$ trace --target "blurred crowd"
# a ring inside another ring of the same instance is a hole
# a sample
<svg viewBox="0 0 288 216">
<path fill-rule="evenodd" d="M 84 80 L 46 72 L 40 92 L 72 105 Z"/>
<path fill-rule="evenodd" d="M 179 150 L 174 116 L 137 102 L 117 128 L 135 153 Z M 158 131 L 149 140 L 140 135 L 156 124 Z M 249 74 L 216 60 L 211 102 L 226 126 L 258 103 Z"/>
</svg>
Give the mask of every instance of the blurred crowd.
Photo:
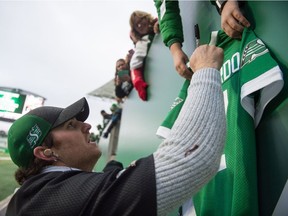
<svg viewBox="0 0 288 216">
<path fill-rule="evenodd" d="M 99 142 L 101 137 L 107 138 L 113 129 L 121 119 L 122 105 L 128 97 L 132 90 L 135 89 L 140 99 L 147 102 L 147 89 L 149 85 L 145 80 L 144 72 L 145 60 L 151 44 L 155 35 L 159 33 L 159 27 L 158 18 L 153 17 L 150 13 L 138 10 L 135 10 L 130 16 L 129 22 L 130 26 L 130 32 L 129 36 L 134 47 L 128 51 L 125 57 L 122 57 L 117 60 L 115 66 L 114 84 L 115 94 L 115 103 L 111 104 L 110 111 L 101 110 L 101 114 L 103 118 L 103 123 L 98 125 L 97 126 L 98 134 L 92 134 L 92 139 Z"/>
</svg>

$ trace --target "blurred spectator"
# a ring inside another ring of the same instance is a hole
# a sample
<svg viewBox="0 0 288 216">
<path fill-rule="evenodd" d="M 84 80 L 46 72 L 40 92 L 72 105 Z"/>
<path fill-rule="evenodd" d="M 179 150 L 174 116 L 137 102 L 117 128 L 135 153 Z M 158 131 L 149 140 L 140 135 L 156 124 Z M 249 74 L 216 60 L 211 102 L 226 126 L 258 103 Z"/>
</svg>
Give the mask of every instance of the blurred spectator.
<svg viewBox="0 0 288 216">
<path fill-rule="evenodd" d="M 115 94 L 117 98 L 116 100 L 119 102 L 123 102 L 123 99 L 128 96 L 133 88 L 133 86 L 130 75 L 129 64 L 127 64 L 127 61 L 130 61 L 130 56 L 134 55 L 132 54 L 134 53 L 130 51 L 127 55 L 126 57 L 126 61 L 125 59 L 118 59 L 116 62 L 115 82 Z"/>
<path fill-rule="evenodd" d="M 135 11 L 130 15 L 130 19 L 129 21 L 131 29 L 131 32 L 133 36 L 133 41 L 134 43 L 142 39 L 142 37 L 148 34 L 154 34 L 159 33 L 159 29 L 158 18 L 154 18 L 151 14 L 143 11 Z"/>
<path fill-rule="evenodd" d="M 97 136 L 93 131 L 90 135 L 90 140 L 93 142 L 97 141 Z"/>
<path fill-rule="evenodd" d="M 108 114 L 105 110 L 101 110 L 101 112 L 100 112 L 103 118 L 103 130 L 105 128 L 111 119 L 112 118 L 112 114 Z M 98 126 L 100 125 L 97 126 L 98 130 L 99 130 Z"/>
<path fill-rule="evenodd" d="M 130 63 L 130 67 L 132 82 L 134 86 L 137 91 L 140 98 L 145 101 L 147 100 L 147 92 L 146 92 L 148 85 L 145 81 L 143 74 L 144 68 L 144 62 L 152 41 L 154 37 L 155 33 L 159 33 L 158 19 L 153 17 L 151 14 L 141 11 L 134 11 L 130 17 L 130 28 L 131 26 L 130 38 L 135 46 L 134 51 L 135 51 L 131 59 Z"/>
<path fill-rule="evenodd" d="M 112 105 L 110 109 L 112 113 L 111 120 L 111 122 L 107 130 L 106 131 L 105 133 L 104 131 L 103 137 L 106 138 L 108 137 L 111 131 L 114 127 L 121 119 L 122 109 L 119 105 L 115 104 L 112 104 Z"/>
<path fill-rule="evenodd" d="M 97 126 L 97 130 L 98 130 L 100 136 L 102 136 L 102 135 L 104 128 L 102 125 L 98 124 Z"/>
<path fill-rule="evenodd" d="M 101 138 L 100 134 L 96 134 L 95 137 L 95 141 L 98 145 L 100 141 L 100 136 Z"/>
<path fill-rule="evenodd" d="M 0 130 L 0 136 L 3 137 L 7 137 L 7 133 L 3 130 Z"/>
</svg>

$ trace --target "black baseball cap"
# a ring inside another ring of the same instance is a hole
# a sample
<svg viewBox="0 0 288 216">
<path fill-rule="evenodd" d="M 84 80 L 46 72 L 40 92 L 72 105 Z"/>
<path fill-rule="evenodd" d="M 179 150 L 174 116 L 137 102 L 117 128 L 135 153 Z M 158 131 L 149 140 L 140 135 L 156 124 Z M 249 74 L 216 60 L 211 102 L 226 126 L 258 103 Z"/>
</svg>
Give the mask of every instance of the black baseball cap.
<svg viewBox="0 0 288 216">
<path fill-rule="evenodd" d="M 53 129 L 58 126 L 75 117 L 79 121 L 83 122 L 88 118 L 89 114 L 89 106 L 86 99 L 84 97 L 67 107 L 63 108 L 48 106 L 39 107 L 30 111 L 15 121 L 10 128 L 8 132 L 8 148 L 10 156 L 12 160 L 17 166 L 22 167 L 28 167 L 34 158 L 33 151 L 35 147 L 42 145 L 43 142 L 48 133 Z"/>
</svg>

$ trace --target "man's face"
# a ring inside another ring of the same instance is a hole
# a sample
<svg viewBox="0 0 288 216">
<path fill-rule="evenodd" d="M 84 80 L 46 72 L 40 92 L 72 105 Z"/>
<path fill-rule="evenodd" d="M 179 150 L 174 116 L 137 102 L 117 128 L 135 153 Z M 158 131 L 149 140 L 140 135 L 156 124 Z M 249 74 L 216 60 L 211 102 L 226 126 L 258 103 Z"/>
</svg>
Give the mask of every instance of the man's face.
<svg viewBox="0 0 288 216">
<path fill-rule="evenodd" d="M 56 128 L 52 131 L 53 141 L 53 146 L 51 149 L 59 156 L 58 159 L 59 163 L 63 163 L 65 166 L 77 168 L 87 171 L 91 171 L 100 157 L 101 156 L 101 152 L 98 146 L 95 142 L 90 142 L 90 133 L 91 125 L 77 120 L 74 118 Z"/>
</svg>

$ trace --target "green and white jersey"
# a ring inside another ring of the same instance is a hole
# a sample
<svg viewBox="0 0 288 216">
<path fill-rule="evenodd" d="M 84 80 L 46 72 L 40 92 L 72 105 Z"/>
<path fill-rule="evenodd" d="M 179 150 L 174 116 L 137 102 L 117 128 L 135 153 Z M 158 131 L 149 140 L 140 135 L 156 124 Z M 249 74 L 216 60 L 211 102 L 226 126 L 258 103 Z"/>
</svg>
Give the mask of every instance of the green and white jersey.
<svg viewBox="0 0 288 216">
<path fill-rule="evenodd" d="M 229 106 L 229 102 L 236 105 L 239 100 L 240 95 L 241 108 L 242 106 L 246 111 L 254 120 L 256 127 L 259 123 L 265 107 L 280 91 L 284 84 L 281 71 L 275 60 L 271 56 L 266 46 L 260 39 L 256 37 L 252 30 L 245 29 L 243 35 L 243 40 L 238 40 L 232 39 L 225 34 L 223 30 L 212 32 L 210 44 L 216 45 L 224 49 L 225 52 L 223 65 L 221 69 L 221 75 L 223 91 L 226 101 L 226 108 L 229 108 L 228 112 L 234 112 L 237 110 L 234 105 Z M 233 116 L 227 113 L 228 116 Z"/>
<path fill-rule="evenodd" d="M 212 32 L 210 44 L 223 48 L 224 52 L 224 62 L 220 71 L 221 75 L 227 121 L 226 143 L 218 173 L 200 192 L 193 197 L 194 209 L 197 215 L 258 215 L 257 166 L 255 130 L 260 121 L 265 107 L 281 90 L 284 84 L 281 70 L 274 59 L 273 59 L 264 43 L 256 36 L 252 30 L 245 29 L 241 40 L 232 39 L 225 34 L 223 30 Z M 181 98 L 181 103 L 174 104 L 156 134 L 164 138 L 168 136 L 169 131 L 177 117 L 175 117 L 175 113 L 179 113 L 182 104 L 185 99 L 185 82 L 180 92 Z M 180 101 L 176 97 L 175 102 Z"/>
<path fill-rule="evenodd" d="M 174 100 L 173 104 L 171 105 L 170 110 L 166 116 L 164 121 L 162 123 L 158 128 L 156 134 L 159 138 L 165 139 L 169 134 L 171 129 L 179 114 L 181 110 L 185 100 L 187 96 L 187 90 L 190 84 L 190 80 L 185 80 L 179 93 L 178 94 L 178 95 Z"/>
<path fill-rule="evenodd" d="M 255 129 L 259 123 L 265 107 L 281 90 L 284 84 L 282 73 L 276 62 L 271 56 L 265 44 L 258 38 L 257 38 L 252 30 L 245 29 L 241 40 L 236 40 L 229 37 L 222 30 L 217 32 L 212 32 L 210 44 L 223 48 L 224 52 L 224 62 L 220 71 L 221 75 L 227 120 L 226 144 L 218 173 L 193 199 L 194 204 L 197 215 L 258 215 L 257 164 Z"/>
</svg>

